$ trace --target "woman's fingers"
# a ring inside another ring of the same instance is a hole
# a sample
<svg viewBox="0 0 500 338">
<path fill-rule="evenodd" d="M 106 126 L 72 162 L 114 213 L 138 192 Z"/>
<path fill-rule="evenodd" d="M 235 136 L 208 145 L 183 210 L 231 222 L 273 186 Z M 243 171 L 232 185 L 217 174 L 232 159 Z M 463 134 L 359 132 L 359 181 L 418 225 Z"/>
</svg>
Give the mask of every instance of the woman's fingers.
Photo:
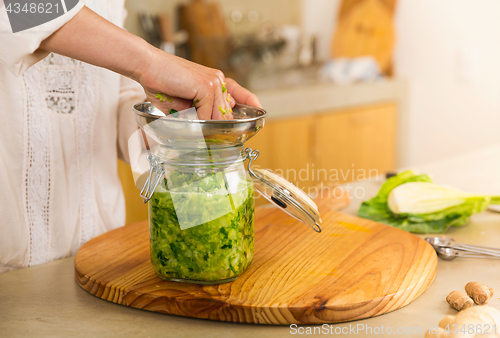
<svg viewBox="0 0 500 338">
<path fill-rule="evenodd" d="M 206 95 L 201 95 L 201 99 L 195 99 L 196 104 L 195 105 L 197 108 L 197 114 L 199 119 L 204 120 L 212 119 L 213 113 L 214 98 L 213 94 L 204 94 Z"/>
<path fill-rule="evenodd" d="M 212 81 L 212 87 L 210 88 L 214 95 L 213 110 L 211 118 L 215 120 L 228 119 L 232 119 L 232 115 L 230 113 L 231 108 L 228 103 L 226 99 L 227 95 L 227 91 L 225 81 L 225 76 L 221 71 L 217 70 L 211 70 L 210 68 L 210 72 L 214 72 L 215 77 L 217 78 Z"/>
<path fill-rule="evenodd" d="M 227 83 L 224 83 L 223 86 L 223 97 L 226 108 L 227 113 L 225 117 L 227 119 L 233 119 L 233 112 L 232 108 L 234 107 L 235 103 L 234 99 L 232 97 L 227 88 Z"/>
<path fill-rule="evenodd" d="M 226 81 L 226 85 L 229 92 L 236 102 L 243 104 L 263 108 L 257 96 L 241 86 L 233 79 L 227 78 Z"/>
<path fill-rule="evenodd" d="M 236 103 L 236 102 L 233 97 L 232 97 L 230 93 L 228 93 L 229 103 L 231 108 L 235 108 L 234 107 Z"/>
</svg>

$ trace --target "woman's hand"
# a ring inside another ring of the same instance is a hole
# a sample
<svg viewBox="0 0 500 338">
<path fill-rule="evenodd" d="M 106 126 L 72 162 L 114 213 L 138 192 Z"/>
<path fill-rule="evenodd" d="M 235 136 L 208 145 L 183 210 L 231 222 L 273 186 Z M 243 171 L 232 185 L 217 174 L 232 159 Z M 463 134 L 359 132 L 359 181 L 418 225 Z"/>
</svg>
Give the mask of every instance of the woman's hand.
<svg viewBox="0 0 500 338">
<path fill-rule="evenodd" d="M 231 112 L 235 102 L 226 89 L 226 79 L 221 71 L 205 67 L 171 55 L 155 48 L 151 56 L 151 61 L 140 68 L 135 76 L 137 80 L 144 88 L 148 99 L 158 108 L 167 114 L 172 109 L 179 111 L 196 106 L 199 119 L 228 119 L 232 118 Z"/>
<path fill-rule="evenodd" d="M 232 109 L 236 102 L 260 107 L 260 103 L 255 95 L 242 87 L 234 80 L 225 78 L 224 74 L 219 70 L 206 67 L 166 53 L 157 49 L 151 57 L 151 62 L 138 70 L 137 78 L 139 83 L 144 87 L 148 99 L 159 109 L 168 114 L 172 108 L 178 111 L 196 106 L 199 119 L 232 119 Z"/>
<path fill-rule="evenodd" d="M 196 105 L 199 119 L 232 119 L 232 109 L 236 102 L 257 106 L 261 106 L 256 96 L 240 86 L 233 80 L 225 78 L 221 71 L 202 66 L 164 52 L 151 46 L 138 37 L 119 28 L 85 7 L 75 17 L 41 43 L 41 49 L 74 58 L 91 64 L 109 69 L 136 80 L 142 85 L 149 100 L 156 106 L 167 114 L 173 109 L 182 110 Z M 167 95 L 157 95 L 163 93 Z"/>
</svg>

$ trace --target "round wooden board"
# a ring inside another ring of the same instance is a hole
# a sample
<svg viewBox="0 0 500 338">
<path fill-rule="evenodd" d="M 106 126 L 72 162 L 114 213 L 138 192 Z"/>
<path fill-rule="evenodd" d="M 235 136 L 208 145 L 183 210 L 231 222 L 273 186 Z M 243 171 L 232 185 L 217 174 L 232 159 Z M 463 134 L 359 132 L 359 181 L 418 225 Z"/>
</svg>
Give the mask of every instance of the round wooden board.
<svg viewBox="0 0 500 338">
<path fill-rule="evenodd" d="M 93 295 L 112 302 L 145 310 L 183 316 L 233 322 L 280 325 L 333 323 L 360 319 L 380 315 L 400 308 L 410 303 L 423 293 L 435 277 L 437 264 L 437 257 L 432 247 L 421 238 L 395 228 L 333 211 L 327 200 L 318 204 L 323 220 L 323 232 L 319 234 L 275 208 L 261 208 L 256 210 L 255 241 L 255 257 L 251 267 L 232 283 L 207 286 L 165 281 L 155 276 L 149 260 L 149 234 L 147 222 L 136 223 L 106 233 L 91 240 L 80 249 L 75 258 L 75 274 L 78 284 Z"/>
</svg>

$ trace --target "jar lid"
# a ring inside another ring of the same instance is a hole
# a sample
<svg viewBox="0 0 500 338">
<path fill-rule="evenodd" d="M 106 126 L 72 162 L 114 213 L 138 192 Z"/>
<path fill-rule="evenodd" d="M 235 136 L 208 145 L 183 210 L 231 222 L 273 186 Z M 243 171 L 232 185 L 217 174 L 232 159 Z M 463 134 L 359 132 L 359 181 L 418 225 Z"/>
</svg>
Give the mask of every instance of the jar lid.
<svg viewBox="0 0 500 338">
<path fill-rule="evenodd" d="M 283 177 L 268 169 L 251 169 L 251 163 L 258 157 L 259 153 L 257 150 L 246 149 L 249 159 L 248 170 L 253 179 L 256 190 L 258 191 L 268 200 L 296 219 L 312 227 L 317 233 L 322 231 L 320 224 L 322 223 L 317 205 L 314 202 L 305 192 Z"/>
</svg>

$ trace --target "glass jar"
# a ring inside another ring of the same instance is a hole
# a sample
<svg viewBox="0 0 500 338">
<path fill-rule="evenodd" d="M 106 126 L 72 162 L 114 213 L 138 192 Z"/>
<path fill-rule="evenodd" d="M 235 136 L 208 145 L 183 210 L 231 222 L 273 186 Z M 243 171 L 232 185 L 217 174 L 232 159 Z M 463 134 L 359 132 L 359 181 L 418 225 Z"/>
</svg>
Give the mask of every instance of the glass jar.
<svg viewBox="0 0 500 338">
<path fill-rule="evenodd" d="M 129 139 L 129 152 L 133 174 L 145 203 L 149 202 L 150 246 L 152 266 L 157 275 L 167 280 L 205 284 L 215 284 L 233 281 L 251 265 L 254 253 L 254 189 L 291 216 L 309 225 L 317 232 L 321 232 L 321 221 L 316 205 L 305 193 L 279 175 L 264 169 L 250 168 L 259 155 L 258 150 L 244 149 L 244 143 L 254 136 L 263 126 L 267 113 L 263 109 L 237 104 L 233 109 L 234 120 L 197 120 L 196 109 L 191 109 L 166 116 L 149 102 L 134 105 L 134 110 L 140 130 Z M 145 164 L 150 169 L 145 172 Z M 249 163 L 245 169 L 245 160 Z"/>
<path fill-rule="evenodd" d="M 254 253 L 254 186 L 244 166 L 245 157 L 241 148 L 217 149 L 204 149 L 184 151 L 174 150 L 160 145 L 159 159 L 165 171 L 149 202 L 150 246 L 152 265 L 157 275 L 164 279 L 205 284 L 214 284 L 232 281 L 250 266 Z"/>
</svg>

